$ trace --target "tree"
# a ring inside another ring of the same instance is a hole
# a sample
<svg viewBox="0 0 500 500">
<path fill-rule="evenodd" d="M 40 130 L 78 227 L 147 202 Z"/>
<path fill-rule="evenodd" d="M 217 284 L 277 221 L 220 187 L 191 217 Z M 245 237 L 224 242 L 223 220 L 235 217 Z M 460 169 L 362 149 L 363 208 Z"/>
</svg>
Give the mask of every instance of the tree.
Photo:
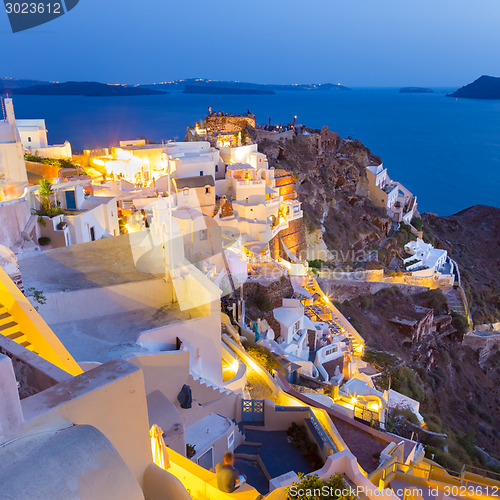
<svg viewBox="0 0 500 500">
<path fill-rule="evenodd" d="M 50 210 L 54 205 L 54 192 L 52 188 L 52 184 L 46 179 L 42 179 L 40 182 L 40 186 L 38 190 L 38 195 L 39 193 L 40 200 L 42 207 L 46 210 Z"/>
<path fill-rule="evenodd" d="M 52 218 L 58 215 L 64 214 L 64 210 L 59 207 L 55 206 L 54 196 L 54 192 L 52 188 L 52 184 L 46 179 L 42 179 L 39 184 L 38 192 L 40 203 L 40 208 L 33 210 L 33 213 L 38 216 L 38 222 L 42 225 L 46 225 L 43 218 L 44 216 Z"/>
</svg>

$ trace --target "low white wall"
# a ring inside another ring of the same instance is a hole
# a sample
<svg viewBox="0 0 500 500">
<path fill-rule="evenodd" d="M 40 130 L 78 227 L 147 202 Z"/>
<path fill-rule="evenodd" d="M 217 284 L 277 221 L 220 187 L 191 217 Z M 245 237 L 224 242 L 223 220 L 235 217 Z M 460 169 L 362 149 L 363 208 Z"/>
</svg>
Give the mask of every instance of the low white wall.
<svg viewBox="0 0 500 500">
<path fill-rule="evenodd" d="M 30 209 L 28 201 L 24 198 L 20 198 L 18 199 L 0 203 L 0 228 L 1 244 L 9 248 L 13 246 L 20 237 L 30 217 Z"/>
<path fill-rule="evenodd" d="M 210 380 L 218 385 L 222 385 L 222 360 L 220 334 L 221 330 L 220 311 L 220 301 L 216 300 L 208 305 L 210 311 L 208 315 L 181 322 L 174 323 L 141 333 L 137 341 L 140 345 L 152 351 L 170 346 L 175 343 L 178 337 L 183 343 L 183 348 L 189 351 L 191 371 Z"/>
<path fill-rule="evenodd" d="M 46 293 L 46 304 L 39 305 L 39 312 L 48 324 L 52 324 L 96 318 L 126 311 L 132 311 L 150 308 L 158 308 L 171 302 L 171 286 L 160 278 L 142 281 L 132 282 L 106 287 L 90 288 L 68 292 Z"/>
<path fill-rule="evenodd" d="M 46 147 L 34 149 L 30 148 L 29 153 L 34 155 L 46 158 L 67 159 L 72 159 L 72 151 L 71 144 L 66 140 L 65 143 L 61 145 L 54 145 Z"/>
</svg>

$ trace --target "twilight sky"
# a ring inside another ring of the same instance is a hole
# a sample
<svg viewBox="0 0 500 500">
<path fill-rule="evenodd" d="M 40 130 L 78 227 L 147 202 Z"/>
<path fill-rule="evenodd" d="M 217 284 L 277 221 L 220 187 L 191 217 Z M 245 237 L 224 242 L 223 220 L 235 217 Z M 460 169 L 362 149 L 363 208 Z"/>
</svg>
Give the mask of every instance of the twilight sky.
<svg viewBox="0 0 500 500">
<path fill-rule="evenodd" d="M 267 83 L 340 82 L 349 86 L 461 86 L 484 74 L 500 76 L 498 49 L 500 45 L 500 0 L 236 0 L 80 0 L 79 4 L 69 13 L 43 26 L 15 34 L 11 34 L 6 13 L 1 14 L 0 41 L 3 47 L 0 76 L 49 80 L 93 80 L 114 83 L 145 83 L 194 77 Z"/>
</svg>

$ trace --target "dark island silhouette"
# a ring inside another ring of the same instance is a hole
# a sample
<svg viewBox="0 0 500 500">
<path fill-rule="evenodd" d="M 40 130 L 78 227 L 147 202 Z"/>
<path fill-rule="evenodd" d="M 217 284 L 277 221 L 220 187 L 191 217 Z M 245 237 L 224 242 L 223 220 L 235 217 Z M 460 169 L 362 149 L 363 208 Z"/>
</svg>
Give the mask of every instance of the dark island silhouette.
<svg viewBox="0 0 500 500">
<path fill-rule="evenodd" d="M 132 86 L 106 84 L 95 82 L 77 82 L 71 81 L 63 83 L 52 83 L 30 86 L 22 88 L 11 88 L 10 93 L 18 95 L 64 95 L 87 96 L 91 97 L 98 96 L 128 96 L 151 95 L 167 94 L 168 92 L 160 90 L 156 90 Z"/>
<path fill-rule="evenodd" d="M 429 88 L 417 87 L 403 87 L 398 91 L 401 93 L 431 93 L 435 92 L 433 90 Z"/>
<path fill-rule="evenodd" d="M 447 94 L 448 97 L 479 99 L 492 99 L 490 100 L 500 99 L 500 78 L 486 75 L 483 75 L 473 82 L 460 88 L 451 94 Z"/>
<path fill-rule="evenodd" d="M 320 90 L 329 91 L 344 91 L 352 89 L 342 85 L 330 83 L 292 84 L 263 84 L 247 82 L 215 80 L 211 80 L 200 78 L 185 79 L 166 82 L 147 84 L 141 84 L 140 87 L 147 88 L 182 92 L 192 86 L 217 89 L 211 92 L 206 93 L 223 93 L 218 89 L 237 89 L 246 91 L 251 90 L 259 90 L 266 91 L 265 93 L 280 91 L 316 91 Z M 189 89 L 187 93 L 193 93 Z M 223 92 L 226 93 L 237 93 L 235 92 Z"/>
<path fill-rule="evenodd" d="M 352 89 L 340 84 L 326 83 L 292 84 L 264 84 L 234 81 L 218 81 L 201 78 L 192 78 L 156 83 L 128 85 L 117 85 L 94 82 L 80 82 L 70 81 L 64 83 L 2 77 L 0 81 L 0 92 L 12 94 L 37 95 L 71 95 L 94 96 L 127 96 L 165 94 L 171 92 L 180 92 L 202 94 L 258 94 L 269 95 L 276 92 L 287 91 L 347 91 Z"/>
</svg>

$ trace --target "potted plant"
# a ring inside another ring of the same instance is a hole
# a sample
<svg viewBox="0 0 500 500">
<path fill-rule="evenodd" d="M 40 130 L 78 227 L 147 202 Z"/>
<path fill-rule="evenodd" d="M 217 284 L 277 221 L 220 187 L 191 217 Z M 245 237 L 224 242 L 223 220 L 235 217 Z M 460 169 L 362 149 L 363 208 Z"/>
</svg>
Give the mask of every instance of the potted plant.
<svg viewBox="0 0 500 500">
<path fill-rule="evenodd" d="M 189 459 L 193 457 L 196 453 L 195 449 L 195 445 L 190 444 L 186 444 L 186 455 Z"/>
</svg>

